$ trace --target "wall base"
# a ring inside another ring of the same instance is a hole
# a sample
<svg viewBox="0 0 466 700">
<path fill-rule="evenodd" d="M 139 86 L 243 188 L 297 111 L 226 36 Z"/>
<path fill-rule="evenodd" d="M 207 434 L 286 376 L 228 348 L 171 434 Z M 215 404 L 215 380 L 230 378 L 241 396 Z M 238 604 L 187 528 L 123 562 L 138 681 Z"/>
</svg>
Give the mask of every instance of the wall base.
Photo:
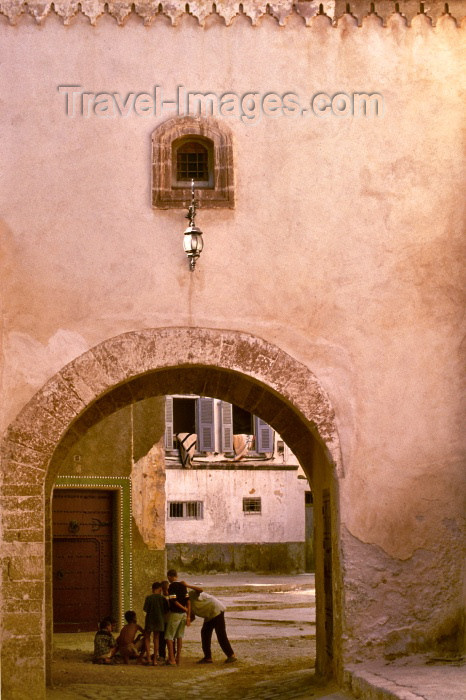
<svg viewBox="0 0 466 700">
<path fill-rule="evenodd" d="M 182 571 L 206 573 L 212 571 L 222 572 L 237 571 L 245 571 L 287 573 L 291 574 L 305 572 L 305 542 L 287 542 L 285 543 L 215 543 L 201 544 L 166 544 L 168 565 Z"/>
</svg>

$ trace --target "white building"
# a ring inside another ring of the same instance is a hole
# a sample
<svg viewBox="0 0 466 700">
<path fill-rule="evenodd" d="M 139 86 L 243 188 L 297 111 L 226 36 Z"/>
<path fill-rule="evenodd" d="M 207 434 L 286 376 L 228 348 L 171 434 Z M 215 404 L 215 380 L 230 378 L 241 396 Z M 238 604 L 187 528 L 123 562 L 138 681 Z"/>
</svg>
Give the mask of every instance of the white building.
<svg viewBox="0 0 466 700">
<path fill-rule="evenodd" d="M 312 566 L 310 555 L 312 533 L 311 496 L 310 488 L 296 458 L 279 436 L 260 418 L 227 402 L 212 398 L 187 395 L 166 396 L 166 531 L 167 557 L 169 564 L 182 569 L 203 570 L 248 570 L 301 571 Z M 179 449 L 179 441 L 192 445 L 190 455 Z"/>
</svg>

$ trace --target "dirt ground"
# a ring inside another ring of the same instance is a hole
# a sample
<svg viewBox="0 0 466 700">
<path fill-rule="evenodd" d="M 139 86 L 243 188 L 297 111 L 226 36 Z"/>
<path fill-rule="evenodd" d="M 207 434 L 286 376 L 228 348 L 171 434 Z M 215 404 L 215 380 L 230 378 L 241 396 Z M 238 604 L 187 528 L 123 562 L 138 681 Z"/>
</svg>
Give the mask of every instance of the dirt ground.
<svg viewBox="0 0 466 700">
<path fill-rule="evenodd" d="M 318 697 L 317 689 L 314 685 L 312 642 L 310 638 L 292 639 L 283 638 L 267 640 L 234 641 L 234 648 L 239 660 L 236 664 L 225 664 L 223 654 L 215 642 L 213 647 L 214 661 L 212 665 L 199 665 L 195 662 L 202 656 L 199 642 L 186 641 L 182 661 L 179 667 L 145 667 L 132 664 L 128 666 L 119 665 L 110 667 L 97 666 L 90 663 L 88 652 L 62 649 L 54 655 L 53 673 L 55 688 L 48 691 L 47 699 L 88 698 L 159 698 L 166 697 L 172 700 L 201 697 L 205 700 L 228 698 L 232 700 L 243 698 L 298 697 L 309 687 L 309 697 Z M 292 685 L 296 692 L 290 695 Z M 286 694 L 278 692 L 286 689 Z"/>
<path fill-rule="evenodd" d="M 133 662 L 129 665 L 101 666 L 91 664 L 94 633 L 56 634 L 54 640 L 53 687 L 47 690 L 47 700 L 129 700 L 136 697 L 148 700 L 164 698 L 179 700 L 198 698 L 205 700 L 230 700 L 320 698 L 340 700 L 348 696 L 339 693 L 335 684 L 319 685 L 314 675 L 315 653 L 315 603 L 314 582 L 311 574 L 298 580 L 283 576 L 279 581 L 270 577 L 255 577 L 247 581 L 242 577 L 215 578 L 203 584 L 207 590 L 223 600 L 227 605 L 227 631 L 238 660 L 235 664 L 227 664 L 215 638 L 212 647 L 214 663 L 207 665 L 196 664 L 202 656 L 200 641 L 201 620 L 196 619 L 186 633 L 181 664 L 176 667 L 161 666 L 153 667 L 140 666 Z"/>
</svg>

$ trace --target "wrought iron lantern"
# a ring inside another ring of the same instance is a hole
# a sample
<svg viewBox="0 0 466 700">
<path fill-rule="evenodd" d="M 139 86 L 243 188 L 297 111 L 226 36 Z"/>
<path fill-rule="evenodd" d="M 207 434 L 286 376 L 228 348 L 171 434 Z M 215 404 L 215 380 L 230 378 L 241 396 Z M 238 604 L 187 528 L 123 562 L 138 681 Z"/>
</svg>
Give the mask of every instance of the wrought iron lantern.
<svg viewBox="0 0 466 700">
<path fill-rule="evenodd" d="M 195 225 L 195 221 L 196 211 L 198 207 L 198 203 L 195 199 L 194 192 L 194 179 L 191 182 L 191 203 L 185 218 L 189 219 L 189 224 L 184 232 L 183 247 L 189 261 L 190 271 L 194 271 L 196 263 L 203 249 L 203 241 L 201 229 Z"/>
</svg>

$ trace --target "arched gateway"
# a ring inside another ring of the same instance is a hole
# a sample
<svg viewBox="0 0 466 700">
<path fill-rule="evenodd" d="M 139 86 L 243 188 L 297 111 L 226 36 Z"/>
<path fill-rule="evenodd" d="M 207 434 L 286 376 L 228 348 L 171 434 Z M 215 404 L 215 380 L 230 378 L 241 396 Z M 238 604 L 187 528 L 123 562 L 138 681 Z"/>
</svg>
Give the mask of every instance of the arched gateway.
<svg viewBox="0 0 466 700">
<path fill-rule="evenodd" d="M 3 693 L 10 699 L 27 697 L 32 686 L 36 698 L 44 698 L 46 671 L 51 650 L 50 507 L 52 488 L 61 460 L 93 424 L 122 407 L 150 397 L 179 392 L 212 396 L 226 400 L 259 415 L 279 433 L 299 459 L 313 487 L 316 515 L 317 655 L 317 670 L 328 674 L 340 667 L 341 610 L 339 582 L 337 480 L 342 474 L 341 456 L 333 410 L 322 387 L 309 369 L 275 346 L 245 333 L 193 328 L 164 328 L 130 332 L 105 341 L 68 364 L 37 393 L 8 428 L 2 444 L 3 481 L 2 544 L 3 551 L 2 610 L 2 661 Z"/>
</svg>

